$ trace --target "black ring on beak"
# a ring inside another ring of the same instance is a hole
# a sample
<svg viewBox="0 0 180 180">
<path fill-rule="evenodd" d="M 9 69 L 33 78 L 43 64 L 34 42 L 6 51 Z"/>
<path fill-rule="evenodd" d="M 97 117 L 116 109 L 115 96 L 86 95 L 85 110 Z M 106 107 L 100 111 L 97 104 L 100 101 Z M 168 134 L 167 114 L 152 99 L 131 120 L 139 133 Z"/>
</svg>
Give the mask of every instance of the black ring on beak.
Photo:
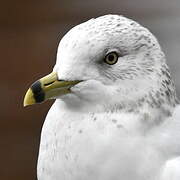
<svg viewBox="0 0 180 180">
<path fill-rule="evenodd" d="M 41 85 L 40 81 L 36 81 L 36 82 L 32 84 L 31 89 L 33 93 L 34 98 L 36 102 L 36 103 L 40 103 L 44 101 L 45 99 L 45 94 L 41 86 Z"/>
</svg>

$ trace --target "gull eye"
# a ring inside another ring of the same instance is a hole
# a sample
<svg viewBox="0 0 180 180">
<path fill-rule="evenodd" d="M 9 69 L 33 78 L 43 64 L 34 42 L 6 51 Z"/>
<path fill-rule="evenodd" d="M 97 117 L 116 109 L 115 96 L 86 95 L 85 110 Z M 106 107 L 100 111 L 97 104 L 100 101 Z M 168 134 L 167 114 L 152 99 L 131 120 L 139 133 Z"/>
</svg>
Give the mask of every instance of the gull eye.
<svg viewBox="0 0 180 180">
<path fill-rule="evenodd" d="M 105 56 L 104 62 L 110 65 L 112 65 L 116 63 L 117 63 L 118 59 L 118 54 L 115 52 L 111 52 Z"/>
</svg>

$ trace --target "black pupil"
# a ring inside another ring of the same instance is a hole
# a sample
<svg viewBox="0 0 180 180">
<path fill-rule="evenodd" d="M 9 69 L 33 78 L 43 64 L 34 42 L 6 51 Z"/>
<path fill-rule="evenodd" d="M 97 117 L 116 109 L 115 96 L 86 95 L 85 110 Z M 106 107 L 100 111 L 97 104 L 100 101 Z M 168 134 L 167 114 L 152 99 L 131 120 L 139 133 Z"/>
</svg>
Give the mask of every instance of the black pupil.
<svg viewBox="0 0 180 180">
<path fill-rule="evenodd" d="M 109 55 L 108 58 L 109 61 L 114 61 L 114 57 L 115 59 L 114 55 Z"/>
</svg>

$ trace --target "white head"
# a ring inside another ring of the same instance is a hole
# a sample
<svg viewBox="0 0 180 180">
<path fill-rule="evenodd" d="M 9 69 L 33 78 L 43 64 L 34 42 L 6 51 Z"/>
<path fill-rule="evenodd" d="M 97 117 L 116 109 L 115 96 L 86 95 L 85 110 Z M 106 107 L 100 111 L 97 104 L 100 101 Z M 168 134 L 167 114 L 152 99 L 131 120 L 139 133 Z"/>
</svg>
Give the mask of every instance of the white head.
<svg viewBox="0 0 180 180">
<path fill-rule="evenodd" d="M 92 19 L 73 28 L 62 38 L 58 48 L 57 61 L 53 71 L 56 72 L 59 80 L 69 81 L 80 80 L 81 82 L 71 87 L 71 92 L 63 96 L 56 96 L 68 104 L 76 107 L 78 102 L 79 107 L 80 106 L 85 104 L 94 107 L 99 106 L 115 108 L 121 108 L 125 107 L 130 110 L 136 105 L 140 106 L 143 104 L 153 107 L 159 107 L 163 104 L 175 105 L 176 93 L 166 64 L 164 55 L 155 37 L 145 28 L 134 21 L 122 16 L 116 15 L 107 15 L 94 19 Z"/>
<path fill-rule="evenodd" d="M 87 101 L 93 105 L 100 103 L 106 106 L 109 104 L 117 106 L 121 106 L 134 103 L 142 103 L 147 100 L 151 105 L 158 106 L 167 101 L 173 104 L 175 103 L 175 94 L 174 89 L 167 66 L 166 65 L 164 55 L 155 37 L 148 30 L 137 23 L 136 22 L 119 15 L 108 15 L 93 19 L 92 19 L 73 28 L 64 36 L 59 45 L 57 56 L 57 62 L 54 69 L 58 74 L 58 78 L 62 80 L 84 80 L 70 89 L 74 94 L 68 94 L 63 97 L 63 100 L 69 99 L 73 100 L 72 96 L 75 96 L 83 101 Z M 155 96 L 153 98 L 149 96 Z"/>
</svg>

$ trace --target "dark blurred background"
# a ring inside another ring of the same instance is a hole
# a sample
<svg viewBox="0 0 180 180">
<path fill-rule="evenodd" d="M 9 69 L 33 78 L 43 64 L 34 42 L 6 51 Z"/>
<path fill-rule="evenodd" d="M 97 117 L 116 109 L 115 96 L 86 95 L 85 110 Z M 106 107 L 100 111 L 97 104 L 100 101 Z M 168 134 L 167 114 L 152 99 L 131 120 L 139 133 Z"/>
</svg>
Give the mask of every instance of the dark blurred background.
<svg viewBox="0 0 180 180">
<path fill-rule="evenodd" d="M 0 70 L 0 76 L 1 80 L 0 89 L 0 118 L 0 180 L 36 180 L 36 167 L 41 128 L 47 112 L 52 102 L 47 102 L 41 105 L 37 105 L 25 108 L 23 108 L 23 97 L 28 87 L 33 81 L 50 72 L 55 63 L 57 46 L 59 41 L 68 30 L 75 25 L 90 18 L 110 13 L 117 14 L 122 14 L 136 20 L 151 30 L 159 40 L 164 50 L 175 81 L 178 93 L 180 93 L 180 82 L 179 78 L 180 72 L 180 61 L 179 57 L 180 47 L 180 0 L 153 0 L 149 1 L 141 0 L 98 0 L 94 1 L 76 0 L 11 0 L 1 1 L 0 12 L 0 59 L 1 63 Z"/>
</svg>

